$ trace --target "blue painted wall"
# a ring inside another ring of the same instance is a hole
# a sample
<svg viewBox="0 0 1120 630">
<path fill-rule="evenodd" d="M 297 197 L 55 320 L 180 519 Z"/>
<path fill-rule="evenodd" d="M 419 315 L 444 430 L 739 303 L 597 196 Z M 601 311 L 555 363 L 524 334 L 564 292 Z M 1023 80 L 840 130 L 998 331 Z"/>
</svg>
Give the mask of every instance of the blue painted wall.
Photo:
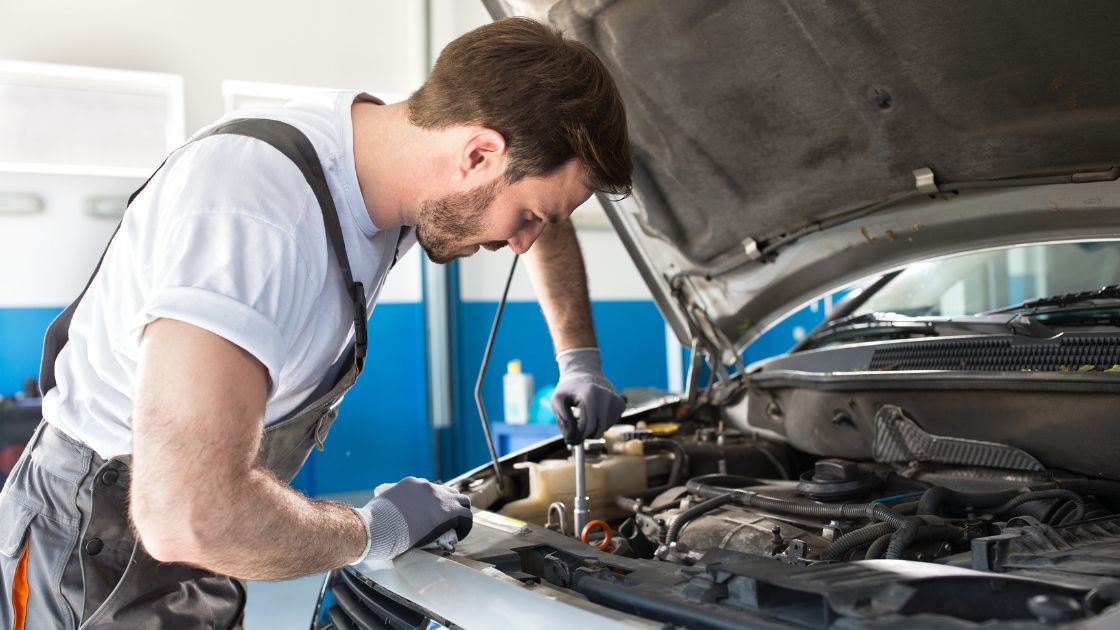
<svg viewBox="0 0 1120 630">
<path fill-rule="evenodd" d="M 636 386 L 667 387 L 667 374 L 664 321 L 653 301 L 597 301 L 591 306 L 603 358 L 603 369 L 618 389 Z M 489 455 L 473 398 L 474 383 L 497 306 L 497 302 L 463 302 L 458 305 L 456 368 L 457 378 L 455 397 L 456 415 L 453 450 L 445 460 L 445 476 L 449 477 L 489 461 Z M 546 323 L 539 305 L 534 302 L 507 302 L 482 391 L 490 421 L 501 421 L 503 416 L 502 379 L 508 361 L 515 358 L 522 360 L 523 371 L 533 374 L 536 388 L 555 383 L 559 375 Z"/>
<path fill-rule="evenodd" d="M 314 451 L 293 485 L 311 496 L 371 489 L 381 483 L 394 482 L 409 475 L 431 478 L 435 477 L 435 459 L 428 416 L 426 354 L 423 306 L 419 303 L 390 303 L 377 305 L 371 317 L 369 329 L 370 346 L 365 369 L 342 403 L 339 417 L 331 430 L 323 452 Z"/>
<path fill-rule="evenodd" d="M 387 481 L 395 481 L 407 475 L 434 476 L 434 458 L 428 425 L 423 308 L 419 303 L 390 303 L 376 306 L 370 321 L 370 351 L 366 369 L 342 404 L 340 416 L 328 438 L 326 451 L 314 453 L 293 485 L 306 493 L 315 495 L 368 489 Z M 37 377 L 44 333 L 61 308 L 0 308 L 0 394 L 9 395 L 21 390 L 26 377 Z"/>
<path fill-rule="evenodd" d="M 46 306 L 45 308 L 0 308 L 0 395 L 10 396 L 22 390 L 26 378 L 38 378 L 42 349 L 43 338 L 50 323 L 64 309 Z"/>
</svg>

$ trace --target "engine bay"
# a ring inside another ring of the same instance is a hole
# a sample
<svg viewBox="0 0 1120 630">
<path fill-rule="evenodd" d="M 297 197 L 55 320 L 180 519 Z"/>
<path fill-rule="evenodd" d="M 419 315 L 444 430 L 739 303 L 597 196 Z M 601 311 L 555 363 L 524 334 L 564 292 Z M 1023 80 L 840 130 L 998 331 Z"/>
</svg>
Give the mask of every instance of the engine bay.
<svg viewBox="0 0 1120 630">
<path fill-rule="evenodd" d="M 600 440 L 585 442 L 587 491 L 591 520 L 580 532 L 574 529 L 576 459 L 558 439 L 508 458 L 504 490 L 484 468 L 457 480 L 474 506 L 530 525 L 535 543 L 519 550 L 515 573 L 585 595 L 594 602 L 693 627 L 728 627 L 717 622 L 721 610 L 745 611 L 798 626 L 826 627 L 845 611 L 868 622 L 918 614 L 982 623 L 1000 620 L 1051 625 L 1092 618 L 1120 598 L 1120 483 L 1044 467 L 1028 455 L 1006 445 L 925 434 L 900 408 L 883 405 L 880 411 L 895 425 L 894 439 L 868 460 L 816 456 L 794 448 L 786 441 L 728 426 L 718 408 L 683 415 L 679 406 L 670 405 L 630 414 Z M 880 602 L 885 582 L 853 604 L 830 582 L 822 596 L 824 616 L 798 617 L 812 579 L 790 580 L 786 572 L 832 573 L 849 565 L 863 588 L 884 574 L 870 569 L 885 561 L 892 561 L 889 584 L 910 584 L 906 598 L 896 593 L 894 604 Z M 576 553 L 556 536 L 595 550 L 599 559 Z M 732 565 L 754 586 L 728 590 L 735 577 Z M 892 573 L 899 565 L 920 578 L 903 578 Z M 760 599 L 761 588 L 789 592 Z M 887 452 L 906 454 L 895 461 L 877 455 Z M 953 593 L 961 602 L 948 607 L 943 599 Z M 1019 588 L 1021 596 L 990 595 Z M 777 612 L 763 610 L 787 599 Z M 680 601 L 664 610 L 665 598 Z"/>
</svg>

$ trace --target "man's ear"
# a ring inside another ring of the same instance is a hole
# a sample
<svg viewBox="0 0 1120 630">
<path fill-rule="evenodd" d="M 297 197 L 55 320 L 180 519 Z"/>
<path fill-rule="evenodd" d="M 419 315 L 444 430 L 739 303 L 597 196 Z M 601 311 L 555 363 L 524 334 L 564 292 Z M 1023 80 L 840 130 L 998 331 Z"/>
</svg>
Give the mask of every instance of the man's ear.
<svg viewBox="0 0 1120 630">
<path fill-rule="evenodd" d="M 506 156 L 506 145 L 504 137 L 495 130 L 484 128 L 478 128 L 469 135 L 463 147 L 459 161 L 459 168 L 460 174 L 464 179 L 482 182 L 491 180 L 504 172 Z"/>
</svg>

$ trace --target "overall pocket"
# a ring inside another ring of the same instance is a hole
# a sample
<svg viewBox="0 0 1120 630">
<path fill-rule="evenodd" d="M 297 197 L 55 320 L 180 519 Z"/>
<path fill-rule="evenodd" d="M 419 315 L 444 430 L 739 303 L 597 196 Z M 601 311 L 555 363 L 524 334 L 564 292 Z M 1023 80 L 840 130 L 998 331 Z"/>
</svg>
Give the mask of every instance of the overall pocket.
<svg viewBox="0 0 1120 630">
<path fill-rule="evenodd" d="M 3 627 L 16 627 L 15 620 L 22 617 L 27 628 L 44 627 L 73 628 L 76 621 L 73 609 L 63 596 L 66 587 L 62 583 L 64 570 L 71 559 L 78 533 L 76 524 L 60 522 L 44 515 L 22 501 L 15 492 L 7 492 L 0 500 L 0 593 L 3 600 L 0 609 L 0 619 Z"/>
<path fill-rule="evenodd" d="M 0 554 L 9 559 L 14 559 L 23 556 L 25 538 L 31 522 L 35 515 L 32 511 L 14 500 L 0 500 Z"/>
<path fill-rule="evenodd" d="M 0 605 L 0 627 L 9 628 L 25 627 L 26 611 L 28 600 L 27 562 L 25 542 L 34 514 L 12 501 L 7 501 L 10 505 L 6 506 L 0 501 L 0 589 L 4 601 Z"/>
</svg>

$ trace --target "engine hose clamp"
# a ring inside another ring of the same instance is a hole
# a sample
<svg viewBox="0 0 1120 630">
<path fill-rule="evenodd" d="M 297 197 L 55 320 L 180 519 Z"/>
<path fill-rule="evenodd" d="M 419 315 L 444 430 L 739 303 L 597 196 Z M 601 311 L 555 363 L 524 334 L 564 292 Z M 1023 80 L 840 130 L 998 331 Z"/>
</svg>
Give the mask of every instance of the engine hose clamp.
<svg viewBox="0 0 1120 630">
<path fill-rule="evenodd" d="M 602 529 L 604 535 L 604 539 L 596 545 L 601 550 L 608 550 L 612 537 L 612 533 L 609 524 L 601 520 L 596 519 L 588 522 L 584 527 L 581 533 L 581 541 L 585 544 L 590 544 L 589 539 L 590 533 L 596 528 Z"/>
</svg>

